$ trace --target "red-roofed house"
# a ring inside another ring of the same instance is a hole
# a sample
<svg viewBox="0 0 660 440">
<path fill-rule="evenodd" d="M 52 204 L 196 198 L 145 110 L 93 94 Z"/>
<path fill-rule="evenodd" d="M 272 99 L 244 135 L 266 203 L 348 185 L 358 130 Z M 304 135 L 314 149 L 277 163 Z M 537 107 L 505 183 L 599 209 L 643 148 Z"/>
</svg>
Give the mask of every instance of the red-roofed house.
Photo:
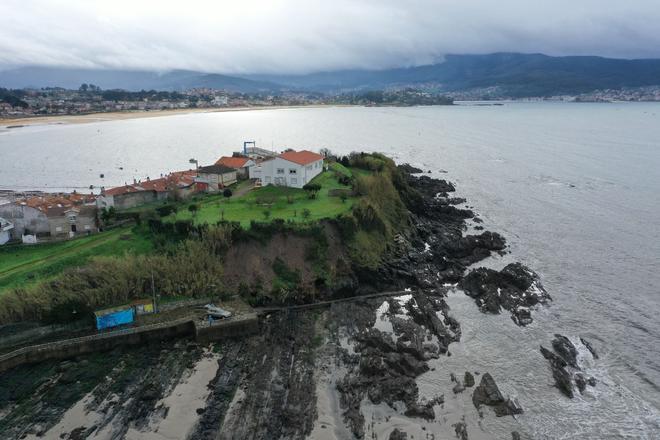
<svg viewBox="0 0 660 440">
<path fill-rule="evenodd" d="M 255 161 L 248 157 L 240 156 L 229 157 L 227 156 L 223 156 L 214 164 L 221 165 L 237 170 L 237 176 L 247 178 L 249 175 L 249 168 L 256 165 Z"/>
<path fill-rule="evenodd" d="M 319 174 L 323 171 L 323 158 L 320 154 L 305 150 L 301 151 L 297 151 L 289 150 L 271 159 L 267 159 L 253 167 L 249 168 L 250 178 L 258 179 L 262 185 L 291 186 L 289 187 L 301 188 Z"/>
<path fill-rule="evenodd" d="M 112 207 L 116 209 L 129 209 L 137 206 L 170 198 L 185 198 L 196 191 L 195 178 L 198 175 L 196 170 L 174 172 L 166 176 L 157 179 L 135 182 L 131 185 L 126 185 L 108 189 L 103 189 L 97 200 L 97 205 L 100 209 Z"/>
</svg>

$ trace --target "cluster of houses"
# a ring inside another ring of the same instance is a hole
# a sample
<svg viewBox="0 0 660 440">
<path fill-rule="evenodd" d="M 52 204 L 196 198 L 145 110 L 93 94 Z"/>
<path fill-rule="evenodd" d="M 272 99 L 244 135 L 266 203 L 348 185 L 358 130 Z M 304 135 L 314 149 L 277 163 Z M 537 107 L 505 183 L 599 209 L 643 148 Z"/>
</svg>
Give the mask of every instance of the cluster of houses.
<svg viewBox="0 0 660 440">
<path fill-rule="evenodd" d="M 12 240 L 21 240 L 25 243 L 36 243 L 38 237 L 49 237 L 53 239 L 71 238 L 78 235 L 89 234 L 98 231 L 96 197 L 92 194 L 82 194 L 74 192 L 69 194 L 49 194 L 35 195 L 6 203 L 0 205 L 0 221 L 2 233 L 0 237 L 0 245 Z"/>
<path fill-rule="evenodd" d="M 168 200 L 183 200 L 194 194 L 218 192 L 242 179 L 253 179 L 256 186 L 274 185 L 301 188 L 323 171 L 323 156 L 315 152 L 288 150 L 279 154 L 255 147 L 249 148 L 244 147 L 244 152 L 222 157 L 212 165 L 199 167 L 193 170 L 173 172 L 160 178 L 143 180 L 113 188 L 102 188 L 100 195 L 75 193 L 63 194 L 45 194 L 28 196 L 0 205 L 0 245 L 12 240 L 35 244 L 38 240 L 66 239 L 98 232 L 100 225 L 97 211 L 107 209 L 124 210 L 151 203 Z"/>
</svg>

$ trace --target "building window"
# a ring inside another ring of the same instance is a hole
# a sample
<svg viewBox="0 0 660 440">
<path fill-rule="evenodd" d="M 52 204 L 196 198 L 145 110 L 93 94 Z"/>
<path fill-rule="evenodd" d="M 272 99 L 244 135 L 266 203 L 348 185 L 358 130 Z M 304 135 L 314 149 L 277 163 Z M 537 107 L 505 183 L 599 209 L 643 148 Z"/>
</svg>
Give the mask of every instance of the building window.
<svg viewBox="0 0 660 440">
<path fill-rule="evenodd" d="M 289 174 L 293 174 L 293 175 L 297 174 L 297 170 L 295 169 L 289 169 Z"/>
<path fill-rule="evenodd" d="M 291 185 L 297 185 L 297 178 L 291 178 L 290 181 L 291 181 Z"/>
<path fill-rule="evenodd" d="M 277 174 L 284 174 L 284 169 L 282 168 L 277 168 Z"/>
<path fill-rule="evenodd" d="M 311 170 L 314 168 L 312 167 L 314 166 L 310 165 L 306 167 L 307 170 Z"/>
<path fill-rule="evenodd" d="M 319 162 L 316 162 L 315 164 L 315 168 L 318 168 L 319 166 Z"/>
</svg>

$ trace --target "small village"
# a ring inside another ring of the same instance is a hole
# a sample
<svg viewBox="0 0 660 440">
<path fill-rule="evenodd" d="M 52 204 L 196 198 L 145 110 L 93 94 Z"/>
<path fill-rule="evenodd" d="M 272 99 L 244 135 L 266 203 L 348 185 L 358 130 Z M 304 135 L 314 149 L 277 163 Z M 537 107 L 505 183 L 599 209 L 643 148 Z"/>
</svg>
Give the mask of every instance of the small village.
<svg viewBox="0 0 660 440">
<path fill-rule="evenodd" d="M 222 156 L 214 164 L 187 170 L 171 172 L 156 179 L 134 180 L 131 184 L 110 188 L 102 187 L 99 194 L 78 192 L 49 194 L 40 193 L 14 197 L 0 205 L 0 245 L 15 243 L 32 244 L 70 239 L 93 234 L 105 230 L 104 218 L 115 213 L 150 206 L 162 205 L 171 202 L 183 202 L 197 196 L 222 193 L 229 198 L 233 188 L 244 194 L 252 188 L 270 185 L 301 189 L 323 171 L 323 155 L 309 151 L 287 150 L 280 154 L 254 146 L 254 142 L 246 142 L 242 151 L 235 153 L 231 156 Z"/>
<path fill-rule="evenodd" d="M 29 193 L 0 204 L 0 251 L 13 256 L 16 261 L 7 258 L 0 269 L 0 280 L 16 286 L 36 281 L 35 274 L 44 272 L 43 279 L 48 279 L 51 269 L 96 255 L 148 252 L 152 246 L 142 234 L 135 232 L 134 225 L 139 224 L 146 218 L 160 217 L 160 221 L 175 223 L 181 221 L 197 224 L 214 224 L 220 221 L 232 221 L 248 227 L 252 221 L 278 219 L 301 222 L 333 216 L 350 208 L 350 187 L 340 178 L 346 171 L 339 163 L 325 164 L 324 155 L 312 151 L 287 149 L 280 153 L 259 148 L 252 142 L 245 142 L 242 150 L 219 158 L 214 164 L 199 166 L 193 159 L 194 169 L 171 172 L 156 179 L 147 178 L 117 187 L 101 188 L 100 193 Z M 183 315 L 188 320 L 192 315 L 197 336 L 216 321 L 239 322 L 250 327 L 255 323 L 251 308 L 240 301 L 223 301 L 220 308 L 212 303 L 212 296 L 202 291 L 196 300 L 175 301 L 160 305 L 162 294 L 152 289 L 151 296 L 94 312 L 95 329 L 100 337 L 106 338 L 108 329 L 130 328 L 135 332 L 151 331 L 152 325 L 176 326 Z"/>
</svg>

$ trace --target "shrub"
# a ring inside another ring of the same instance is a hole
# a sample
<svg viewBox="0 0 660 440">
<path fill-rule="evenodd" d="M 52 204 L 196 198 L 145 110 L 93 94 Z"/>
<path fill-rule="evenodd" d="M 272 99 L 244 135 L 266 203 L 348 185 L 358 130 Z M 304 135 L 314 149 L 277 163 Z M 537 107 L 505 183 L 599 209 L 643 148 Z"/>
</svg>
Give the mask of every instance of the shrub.
<svg viewBox="0 0 660 440">
<path fill-rule="evenodd" d="M 225 188 L 223 192 L 223 196 L 228 199 L 231 197 L 232 197 L 233 193 L 231 189 L 229 188 Z"/>
<path fill-rule="evenodd" d="M 311 211 L 309 209 L 305 208 L 302 211 L 302 216 L 305 220 L 309 219 L 310 215 L 311 215 Z"/>
<path fill-rule="evenodd" d="M 175 205 L 171 205 L 167 204 L 169 205 L 164 205 L 160 207 L 156 208 L 156 210 L 157 214 L 161 217 L 165 217 L 173 213 L 176 213 L 178 209 Z"/>
<path fill-rule="evenodd" d="M 307 192 L 308 196 L 310 199 L 314 199 L 319 191 L 321 190 L 321 185 L 317 183 L 308 183 L 303 186 L 302 189 Z"/>
</svg>

